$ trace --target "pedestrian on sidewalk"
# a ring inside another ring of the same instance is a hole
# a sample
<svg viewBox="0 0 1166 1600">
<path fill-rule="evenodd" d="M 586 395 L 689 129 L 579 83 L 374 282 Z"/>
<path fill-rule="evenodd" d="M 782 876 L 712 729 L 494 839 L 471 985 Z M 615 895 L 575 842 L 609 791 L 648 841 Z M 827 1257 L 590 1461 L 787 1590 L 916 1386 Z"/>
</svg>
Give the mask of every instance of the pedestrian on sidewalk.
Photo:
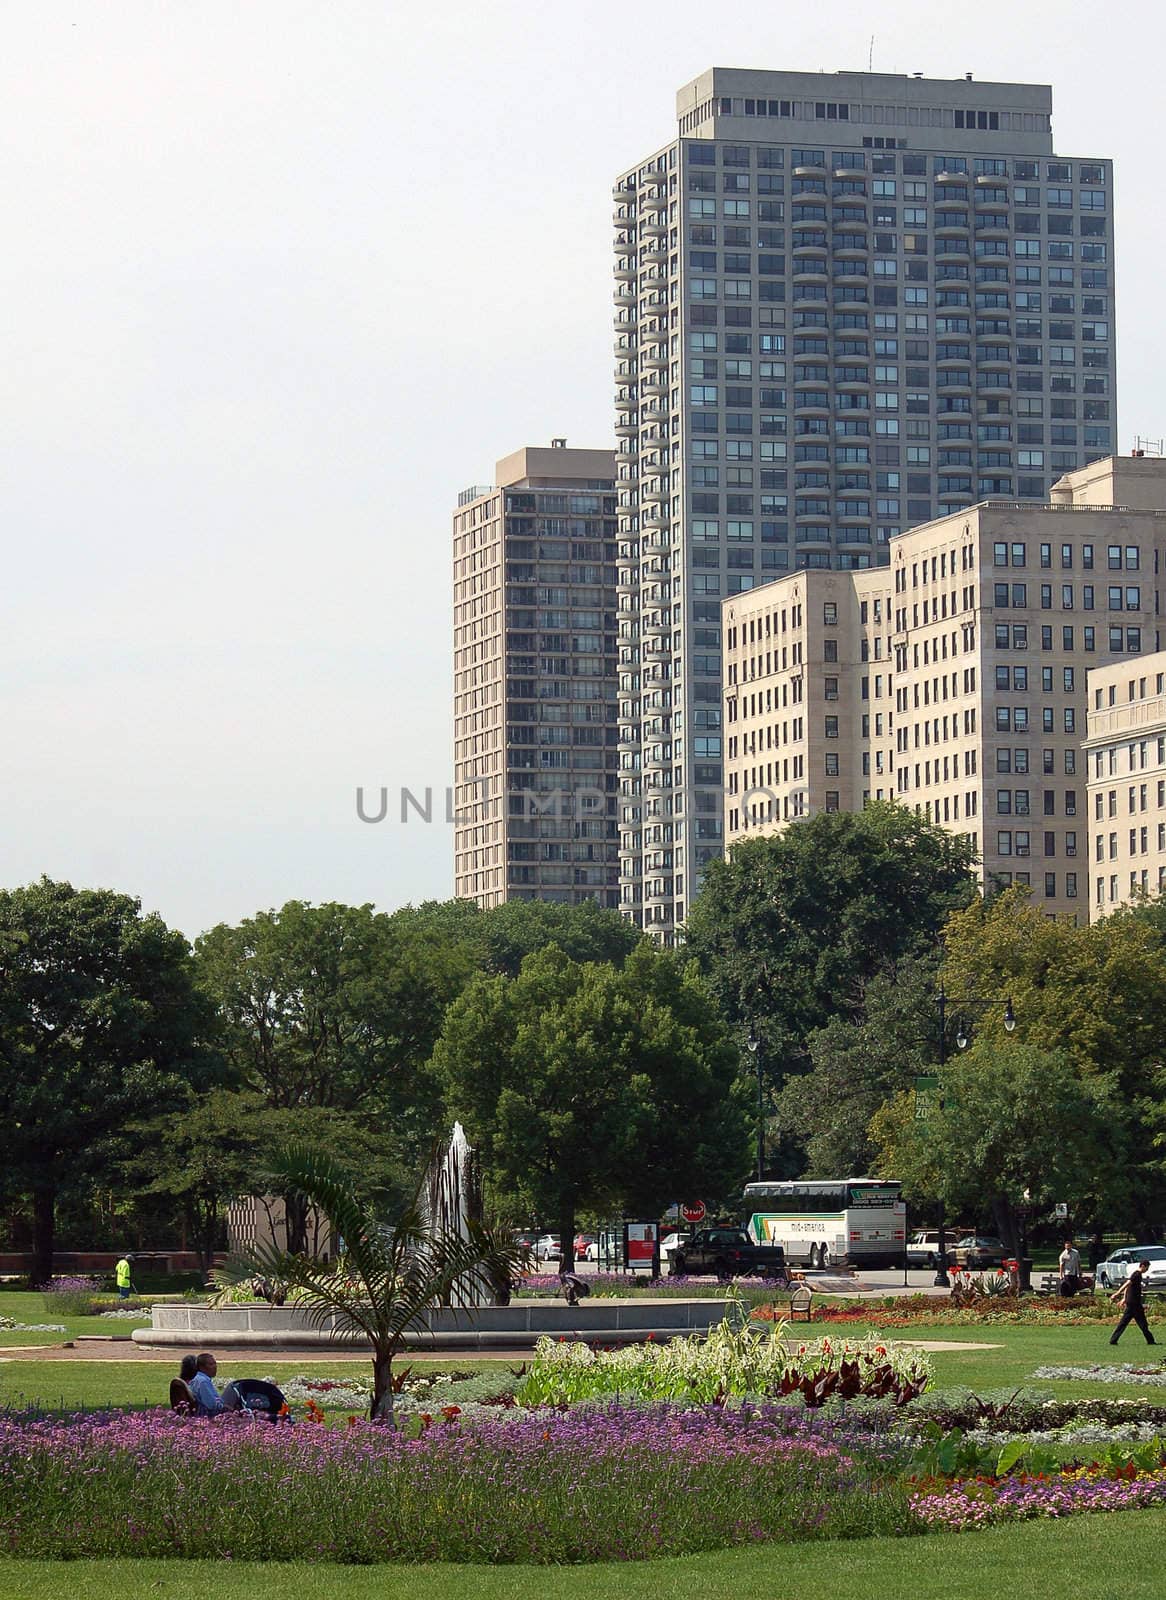
<svg viewBox="0 0 1166 1600">
<path fill-rule="evenodd" d="M 1111 1345 L 1116 1345 L 1125 1329 L 1132 1320 L 1137 1324 L 1149 1345 L 1157 1344 L 1147 1323 L 1144 1307 L 1144 1276 L 1149 1269 L 1150 1263 L 1148 1259 L 1138 1261 L 1135 1271 L 1131 1273 L 1124 1286 L 1109 1297 L 1114 1301 L 1121 1300 L 1124 1308 L 1122 1315 L 1109 1341 Z"/>
</svg>

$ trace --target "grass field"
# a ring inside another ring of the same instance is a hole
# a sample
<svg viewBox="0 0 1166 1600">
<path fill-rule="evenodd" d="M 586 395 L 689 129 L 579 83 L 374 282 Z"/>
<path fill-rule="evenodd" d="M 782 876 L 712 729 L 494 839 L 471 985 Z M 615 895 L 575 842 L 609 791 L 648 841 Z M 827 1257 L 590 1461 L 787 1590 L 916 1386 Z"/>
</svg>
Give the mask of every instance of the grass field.
<svg viewBox="0 0 1166 1600">
<path fill-rule="evenodd" d="M 738 1600 L 743 1592 L 767 1592 L 804 1600 L 996 1600 L 999 1594 L 1067 1585 L 1080 1600 L 1156 1597 L 1166 1592 L 1166 1509 L 997 1527 L 974 1534 L 756 1547 L 676 1560 L 578 1568 L 448 1566 L 359 1568 L 177 1562 L 0 1562 L 0 1600 L 63 1600 L 109 1592 L 124 1600 L 196 1600 L 285 1600 L 446 1600 L 649 1600 L 666 1591 L 673 1600 Z M 1166 1390 L 1142 1386 L 1036 1382 L 1030 1376 L 1039 1365 L 1141 1360 L 1152 1354 L 1132 1329 L 1115 1352 L 1108 1345 L 1109 1325 L 1081 1328 L 992 1326 L 919 1329 L 919 1338 L 939 1344 L 969 1342 L 998 1347 L 933 1352 L 937 1388 L 966 1387 L 981 1393 L 1026 1385 L 1065 1397 L 1146 1395 L 1162 1403 Z M 0 1355 L 0 1406 L 30 1402 L 67 1411 L 80 1406 L 163 1404 L 172 1367 L 166 1362 L 21 1359 Z M 259 1354 L 220 1370 L 220 1377 L 269 1373 L 276 1378 L 307 1370 L 314 1374 L 368 1377 L 368 1362 L 312 1363 Z M 502 1376 L 517 1362 L 480 1362 L 455 1355 L 446 1365 L 460 1371 L 494 1369 Z M 810 1336 L 861 1338 L 865 1329 L 811 1327 Z M 42 1318 L 10 1307 L 16 1295 L 4 1293 L 0 1308 L 29 1321 Z M 109 1322 L 70 1330 L 108 1332 Z M 879 1330 L 880 1338 L 911 1337 L 903 1334 Z"/>
<path fill-rule="evenodd" d="M 110 1594 L 122 1600 L 378 1600 L 658 1600 L 738 1600 L 749 1593 L 780 1595 L 802 1600 L 997 1600 L 1001 1594 L 1042 1594 L 1064 1589 L 1080 1600 L 1157 1600 L 1166 1587 L 1166 1509 L 997 1527 L 975 1534 L 758 1547 L 673 1560 L 571 1568 L 451 1566 L 365 1568 L 152 1561 L 0 1562 L 0 1600 L 54 1600 Z"/>
<path fill-rule="evenodd" d="M 1092 1327 L 1025 1327 L 1005 1326 L 930 1328 L 919 1329 L 919 1338 L 936 1343 L 971 1343 L 997 1347 L 932 1352 L 937 1387 L 962 1387 L 981 1392 L 1035 1385 L 1031 1375 L 1039 1365 L 1137 1362 L 1159 1353 L 1148 1350 L 1136 1329 L 1129 1329 L 1116 1351 L 1108 1345 L 1109 1324 Z M 0 1406 L 27 1403 L 62 1409 L 165 1404 L 169 1379 L 177 1369 L 177 1352 L 173 1363 L 133 1361 L 128 1347 L 126 1361 L 48 1361 L 0 1355 Z M 220 1364 L 220 1381 L 234 1377 L 308 1373 L 320 1376 L 371 1376 L 368 1361 L 305 1362 L 295 1356 L 256 1353 L 243 1362 Z M 465 1371 L 495 1370 L 504 1378 L 521 1361 L 481 1361 L 457 1354 L 440 1367 Z M 1106 1386 L 1098 1391 L 1112 1398 L 1146 1395 L 1166 1403 L 1166 1389 L 1132 1383 Z M 1034 1386 L 1059 1397 L 1080 1397 L 1088 1386 L 1079 1383 L 1042 1381 Z M 842 1330 L 810 1327 L 811 1337 L 862 1339 L 867 1330 L 849 1326 Z M 882 1339 L 911 1338 L 910 1330 L 877 1330 Z M 802 1326 L 788 1331 L 802 1337 Z M 434 1371 L 433 1363 L 425 1362 L 425 1371 Z"/>
</svg>

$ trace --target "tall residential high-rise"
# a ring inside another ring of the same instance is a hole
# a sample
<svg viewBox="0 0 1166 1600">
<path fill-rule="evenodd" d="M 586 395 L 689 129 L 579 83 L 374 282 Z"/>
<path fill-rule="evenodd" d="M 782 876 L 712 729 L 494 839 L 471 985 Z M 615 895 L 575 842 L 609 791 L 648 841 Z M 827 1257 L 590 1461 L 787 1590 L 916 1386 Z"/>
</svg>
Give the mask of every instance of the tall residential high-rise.
<svg viewBox="0 0 1166 1600">
<path fill-rule="evenodd" d="M 1116 444 L 1113 341 L 1111 166 L 1107 160 L 1054 155 L 1049 87 L 859 73 L 785 73 L 712 68 L 679 91 L 677 135 L 622 175 L 614 192 L 620 586 L 621 909 L 667 942 L 683 919 L 708 861 L 722 852 L 721 600 L 799 568 L 849 570 L 886 565 L 890 541 L 903 530 L 988 497 L 1040 502 L 1061 474 L 1110 453 Z"/>
<path fill-rule="evenodd" d="M 1088 918 L 1090 872 L 1105 874 L 1105 905 L 1124 897 L 1127 880 L 1149 881 L 1148 843 L 1166 835 L 1166 780 L 1161 788 L 1149 718 L 1159 713 L 1159 576 L 1166 553 L 1166 460 L 1111 458 L 1064 476 L 1045 505 L 990 500 L 905 532 L 892 541 L 889 567 L 851 572 L 804 570 L 725 602 L 726 830 L 729 851 L 739 839 L 775 832 L 812 811 L 858 810 L 871 800 L 894 799 L 972 842 L 985 889 L 1023 882 L 1043 910 Z M 1088 853 L 1090 819 L 1107 834 L 1104 857 Z M 1086 738 L 1090 689 L 1098 712 Z"/>
<path fill-rule="evenodd" d="M 454 814 L 455 894 L 489 907 L 514 898 L 576 903 L 589 898 L 608 908 L 618 903 L 616 695 L 616 510 L 612 451 L 568 448 L 558 439 L 548 448 L 526 447 L 496 463 L 494 486 L 472 486 L 459 495 L 454 518 Z"/>
</svg>

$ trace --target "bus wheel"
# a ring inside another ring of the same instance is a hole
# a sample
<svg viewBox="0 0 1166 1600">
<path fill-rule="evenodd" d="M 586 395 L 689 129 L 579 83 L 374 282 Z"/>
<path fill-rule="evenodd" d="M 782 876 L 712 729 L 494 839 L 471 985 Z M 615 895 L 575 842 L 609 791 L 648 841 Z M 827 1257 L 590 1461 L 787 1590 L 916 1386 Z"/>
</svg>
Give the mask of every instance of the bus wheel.
<svg viewBox="0 0 1166 1600">
<path fill-rule="evenodd" d="M 830 1255 L 829 1248 L 824 1245 L 820 1248 L 819 1257 L 819 1264 L 822 1269 L 827 1269 L 830 1264 Z"/>
<path fill-rule="evenodd" d="M 817 1245 L 811 1245 L 809 1256 L 809 1265 L 812 1270 L 816 1270 L 819 1265 L 819 1254 Z"/>
</svg>

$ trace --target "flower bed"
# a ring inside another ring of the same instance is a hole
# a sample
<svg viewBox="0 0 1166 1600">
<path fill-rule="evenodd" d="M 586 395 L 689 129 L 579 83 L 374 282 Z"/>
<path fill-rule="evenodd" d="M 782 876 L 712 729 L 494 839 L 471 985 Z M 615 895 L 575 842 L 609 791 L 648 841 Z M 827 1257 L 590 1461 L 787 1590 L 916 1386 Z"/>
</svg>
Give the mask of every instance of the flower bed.
<svg viewBox="0 0 1166 1600">
<path fill-rule="evenodd" d="M 1135 1383 L 1146 1386 L 1166 1386 L 1166 1368 L 1159 1362 L 1154 1362 L 1075 1366 L 1046 1365 L 1036 1369 L 1033 1375 L 1037 1379 L 1067 1381 L 1080 1380 L 1102 1384 Z"/>
<path fill-rule="evenodd" d="M 158 1556 L 366 1562 L 465 1561 L 559 1563 L 681 1554 L 762 1540 L 846 1537 L 919 1530 L 907 1489 L 810 1415 L 787 1408 L 628 1408 L 614 1405 L 463 1428 L 455 1421 L 411 1435 L 356 1421 L 347 1428 L 280 1427 L 231 1416 L 200 1423 L 157 1412 L 51 1422 L 0 1421 L 0 1550 L 18 1556 Z"/>
<path fill-rule="evenodd" d="M 970 1304 L 954 1304 L 946 1297 L 917 1295 L 872 1302 L 824 1302 L 816 1299 L 813 1306 L 813 1322 L 844 1326 L 850 1324 L 878 1328 L 895 1329 L 929 1327 L 1010 1325 L 1054 1327 L 1089 1326 L 1113 1321 L 1114 1309 L 1107 1299 L 987 1295 Z M 760 1302 L 750 1312 L 754 1321 L 782 1320 L 787 1314 L 783 1308 Z"/>
<path fill-rule="evenodd" d="M 1091 1472 L 1076 1471 L 1047 1476 L 1012 1475 L 996 1480 L 963 1481 L 918 1494 L 913 1501 L 915 1512 L 931 1528 L 966 1532 L 995 1523 L 1036 1518 L 1058 1518 L 1080 1512 L 1125 1510 L 1166 1503 L 1166 1478 L 1159 1473 L 1128 1476 L 1104 1476 Z"/>
<path fill-rule="evenodd" d="M 818 1406 L 835 1394 L 887 1396 L 901 1403 L 926 1389 L 932 1375 L 928 1356 L 871 1340 L 860 1343 L 822 1339 L 788 1347 L 775 1333 L 765 1334 L 748 1326 L 734 1327 L 726 1319 L 706 1336 L 657 1344 L 652 1341 L 615 1350 L 598 1350 L 577 1342 L 538 1340 L 531 1369 L 514 1393 L 519 1405 L 565 1405 L 612 1394 L 646 1401 L 669 1400 L 692 1404 L 722 1403 L 730 1397 L 800 1395 L 807 1406 Z"/>
<path fill-rule="evenodd" d="M 7 1315 L 0 1315 L 0 1331 L 13 1332 L 58 1332 L 62 1333 L 66 1332 L 66 1326 L 62 1324 L 51 1323 L 29 1324 L 19 1322 Z"/>
</svg>

